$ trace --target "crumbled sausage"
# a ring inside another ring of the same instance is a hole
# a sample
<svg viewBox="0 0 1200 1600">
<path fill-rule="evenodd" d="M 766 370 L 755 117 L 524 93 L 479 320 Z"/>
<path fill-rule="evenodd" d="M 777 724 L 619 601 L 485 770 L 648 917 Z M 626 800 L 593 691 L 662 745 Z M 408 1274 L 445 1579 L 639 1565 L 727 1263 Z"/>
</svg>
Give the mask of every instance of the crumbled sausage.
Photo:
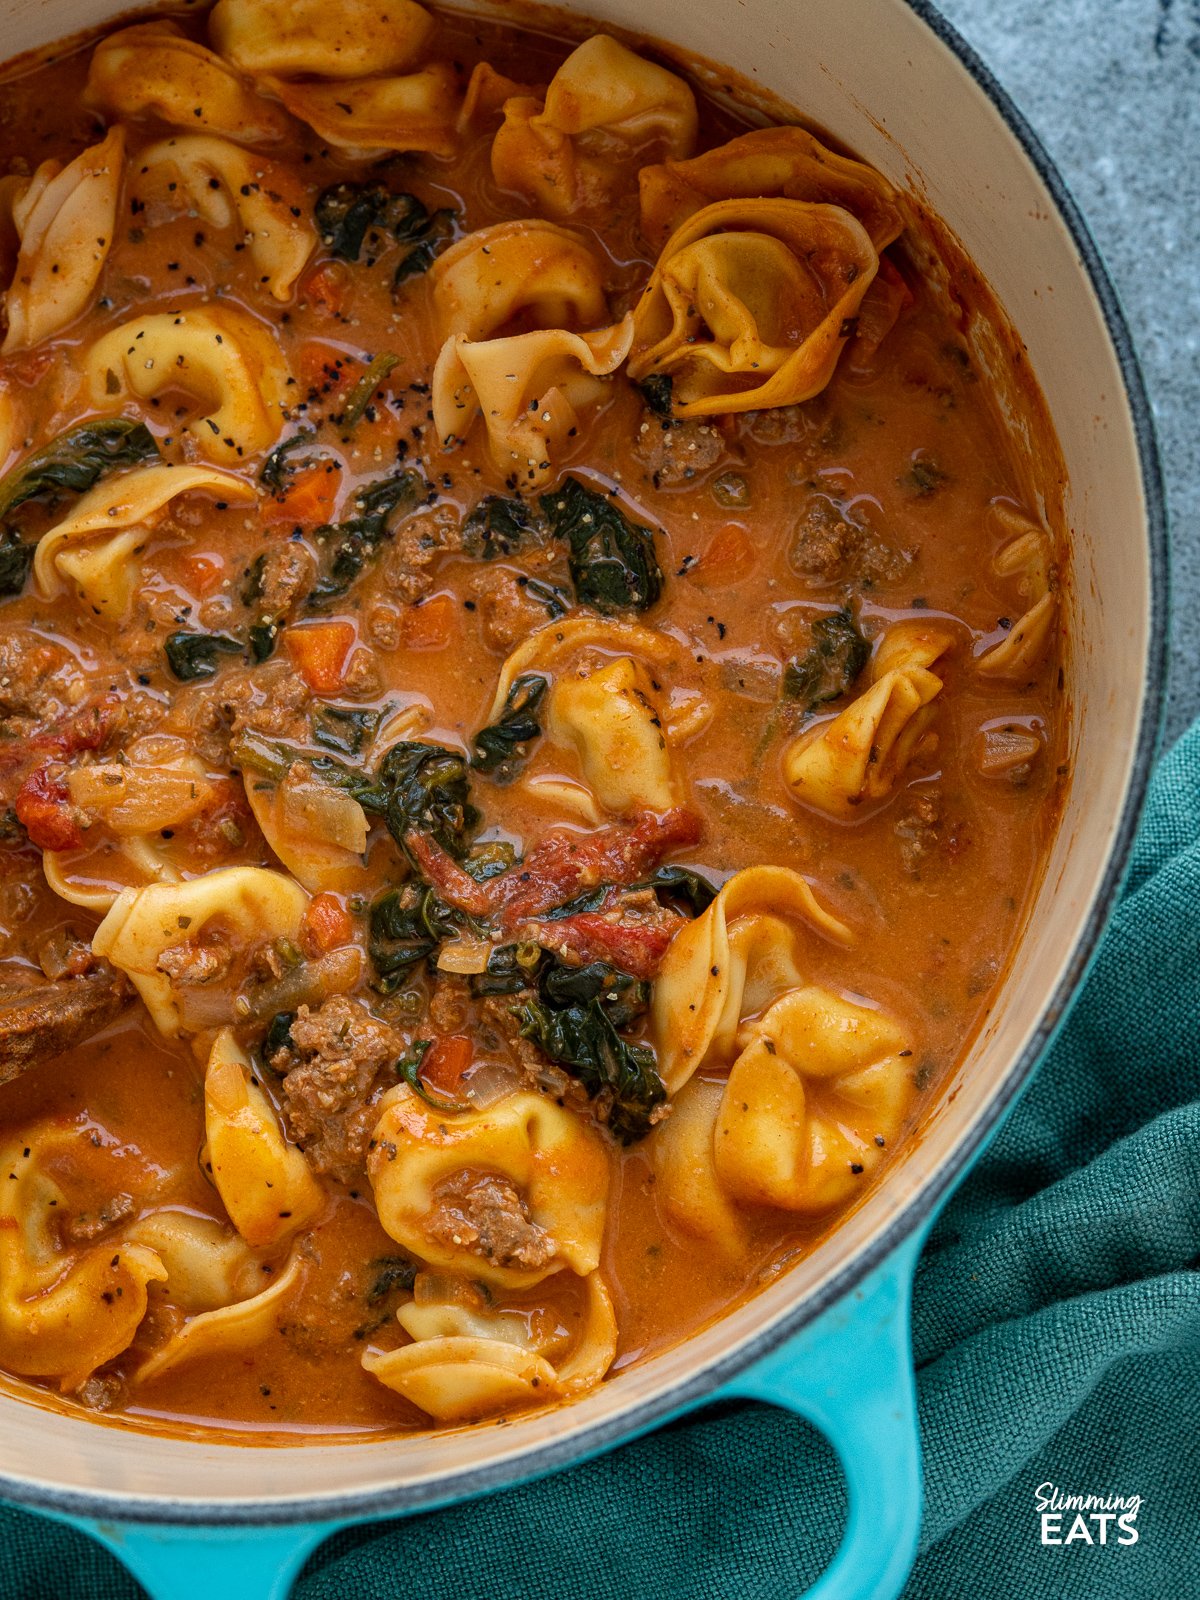
<svg viewBox="0 0 1200 1600">
<path fill-rule="evenodd" d="M 258 584 L 258 594 L 252 604 L 267 619 L 278 619 L 288 615 L 312 587 L 316 574 L 315 558 L 301 541 L 289 540 L 266 553 Z"/>
<path fill-rule="evenodd" d="M 136 1208 L 134 1199 L 130 1194 L 120 1193 L 109 1198 L 97 1211 L 80 1213 L 65 1223 L 62 1228 L 64 1239 L 76 1243 L 89 1243 L 100 1237 L 110 1229 L 130 1216 Z"/>
<path fill-rule="evenodd" d="M 439 504 L 410 516 L 398 528 L 381 565 L 382 581 L 387 591 L 408 605 L 427 595 L 434 586 L 433 564 L 440 555 L 459 551 L 462 547 L 462 533 L 457 511 L 448 504 Z"/>
<path fill-rule="evenodd" d="M 483 639 L 489 648 L 506 655 L 514 646 L 547 621 L 547 609 L 528 590 L 528 580 L 523 584 L 520 578 L 508 568 L 497 568 L 477 574 L 471 582 L 470 591 L 478 612 Z"/>
<path fill-rule="evenodd" d="M 180 943 L 163 950 L 157 958 L 156 968 L 176 985 L 191 987 L 218 982 L 227 977 L 233 965 L 233 952 L 228 942 L 218 935 L 206 933 L 199 939 Z"/>
<path fill-rule="evenodd" d="M 718 428 L 710 423 L 697 420 L 675 421 L 657 416 L 646 410 L 632 453 L 657 488 L 686 482 L 711 469 L 725 452 L 725 442 Z"/>
<path fill-rule="evenodd" d="M 491 1174 L 473 1178 L 463 1173 L 443 1182 L 436 1191 L 437 1203 L 423 1221 L 423 1231 L 432 1242 L 466 1249 L 497 1266 L 539 1269 L 552 1261 L 557 1251 L 553 1238 L 529 1217 L 528 1208 L 509 1179 Z"/>
<path fill-rule="evenodd" d="M 316 1170 L 348 1183 L 363 1169 L 366 1149 L 377 1114 L 373 1103 L 391 1078 L 390 1069 L 406 1048 L 406 1041 L 394 1028 L 372 1016 L 360 1002 L 340 996 L 325 1001 L 316 1011 L 302 1005 L 290 1027 L 294 1052 L 281 1051 L 269 1065 L 284 1071 L 283 1110 L 291 1134 Z"/>
<path fill-rule="evenodd" d="M 912 565 L 914 553 L 895 548 L 866 523 L 857 511 L 850 512 L 842 502 L 820 493 L 810 495 L 795 529 L 790 552 L 791 563 L 799 574 L 821 581 L 849 580 L 865 587 L 896 581 Z"/>
<path fill-rule="evenodd" d="M 941 838 L 941 817 L 940 796 L 936 790 L 918 790 L 913 793 L 907 811 L 894 825 L 893 831 L 899 842 L 901 860 L 904 870 L 912 876 L 918 876 L 926 859 L 937 847 Z"/>
<path fill-rule="evenodd" d="M 32 724 L 56 718 L 71 701 L 71 690 L 82 691 L 85 681 L 78 664 L 67 648 L 28 629 L 10 626 L 0 631 L 0 729 L 6 737 L 24 736 L 33 731 Z"/>
</svg>

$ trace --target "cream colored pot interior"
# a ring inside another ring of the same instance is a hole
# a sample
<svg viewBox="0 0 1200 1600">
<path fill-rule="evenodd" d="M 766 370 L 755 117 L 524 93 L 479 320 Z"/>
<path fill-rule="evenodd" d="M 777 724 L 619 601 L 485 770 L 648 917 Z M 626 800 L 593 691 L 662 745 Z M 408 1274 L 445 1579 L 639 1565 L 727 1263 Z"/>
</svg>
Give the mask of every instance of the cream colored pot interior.
<svg viewBox="0 0 1200 1600">
<path fill-rule="evenodd" d="M 0 1394 L 0 1475 L 34 1486 L 172 1501 L 291 1503 L 399 1489 L 415 1497 L 446 1476 L 555 1453 L 587 1431 L 619 1427 L 620 1419 L 735 1354 L 838 1279 L 918 1202 L 982 1120 L 1039 1025 L 1087 927 L 1112 853 L 1141 738 L 1143 686 L 1152 645 L 1150 559 L 1136 441 L 1113 344 L 1074 245 L 1037 173 L 989 99 L 952 54 L 900 0 L 718 0 L 699 8 L 679 0 L 588 0 L 587 13 L 720 61 L 796 107 L 898 183 L 921 193 L 962 243 L 1020 332 L 1056 425 L 1069 477 L 1066 517 L 1074 552 L 1068 607 L 1074 644 L 1071 692 L 1073 774 L 1067 811 L 1034 915 L 1002 999 L 967 1063 L 916 1141 L 867 1203 L 814 1254 L 743 1309 L 671 1353 L 624 1373 L 568 1410 L 420 1441 L 259 1451 L 126 1432 L 82 1421 Z M 7 0 L 0 44 L 3 59 L 102 21 L 124 7 L 94 0 Z"/>
</svg>

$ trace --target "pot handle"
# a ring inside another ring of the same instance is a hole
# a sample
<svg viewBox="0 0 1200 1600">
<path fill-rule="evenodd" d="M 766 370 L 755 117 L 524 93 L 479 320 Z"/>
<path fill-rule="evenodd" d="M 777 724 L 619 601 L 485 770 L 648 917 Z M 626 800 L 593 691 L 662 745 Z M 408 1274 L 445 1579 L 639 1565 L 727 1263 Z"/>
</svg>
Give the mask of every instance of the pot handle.
<svg viewBox="0 0 1200 1600">
<path fill-rule="evenodd" d="M 907 1581 L 916 1554 L 922 1507 L 922 1474 L 910 1327 L 912 1278 L 927 1228 L 904 1242 L 859 1285 L 791 1339 L 724 1387 L 717 1398 L 753 1399 L 792 1411 L 814 1424 L 834 1446 L 847 1482 L 849 1509 L 847 1527 L 834 1558 L 802 1600 L 896 1600 Z"/>
<path fill-rule="evenodd" d="M 303 1565 L 315 1547 L 348 1523 L 309 1523 L 255 1527 L 115 1523 L 59 1514 L 50 1514 L 103 1544 L 155 1600 L 286 1600 Z"/>
</svg>

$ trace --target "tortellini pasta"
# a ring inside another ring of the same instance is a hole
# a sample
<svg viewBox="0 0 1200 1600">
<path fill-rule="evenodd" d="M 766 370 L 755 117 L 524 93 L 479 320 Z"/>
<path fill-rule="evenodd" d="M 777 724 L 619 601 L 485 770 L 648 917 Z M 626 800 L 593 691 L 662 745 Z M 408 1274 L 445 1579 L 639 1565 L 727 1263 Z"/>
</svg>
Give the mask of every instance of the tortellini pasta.
<svg viewBox="0 0 1200 1600">
<path fill-rule="evenodd" d="M 468 234 L 440 255 L 427 274 L 439 339 L 458 336 L 475 341 L 488 338 L 501 329 L 512 332 L 556 328 L 591 328 L 607 321 L 608 312 L 603 287 L 603 267 L 596 253 L 577 234 L 551 223 L 525 220 L 500 223 Z"/>
<path fill-rule="evenodd" d="M 147 1309 L 147 1285 L 166 1279 L 166 1268 L 157 1252 L 145 1244 L 110 1241 L 67 1251 L 58 1242 L 57 1223 L 66 1210 L 64 1193 L 53 1173 L 57 1163 L 69 1166 L 74 1153 L 88 1137 L 87 1131 L 44 1124 L 8 1139 L 0 1151 L 0 1335 L 0 1360 L 7 1369 L 24 1375 L 59 1379 L 64 1392 L 76 1388 L 90 1373 L 128 1348 Z"/>
<path fill-rule="evenodd" d="M 879 266 L 875 248 L 862 225 L 841 207 L 784 199 L 718 201 L 691 216 L 669 239 L 635 310 L 635 338 L 628 371 L 637 382 L 652 376 L 670 377 L 672 410 L 678 416 L 703 416 L 793 404 L 812 398 L 829 383 L 861 301 Z"/>
<path fill-rule="evenodd" d="M 257 1080 L 250 1061 L 228 1029 L 220 1031 L 212 1046 L 205 1075 L 205 1116 L 207 1164 L 223 1204 L 240 1235 L 252 1247 L 273 1247 L 313 1221 L 324 1207 L 324 1195 L 302 1152 L 286 1140 L 278 1117 Z"/>
<path fill-rule="evenodd" d="M 616 815 L 647 809 L 663 812 L 678 803 L 679 785 L 674 773 L 658 693 L 644 665 L 627 655 L 594 668 L 578 667 L 557 679 L 550 695 L 546 731 L 553 742 L 577 750 L 585 781 L 604 809 Z"/>
<path fill-rule="evenodd" d="M 278 1329 L 281 1314 L 305 1276 L 303 1258 L 294 1252 L 283 1269 L 254 1294 L 192 1315 L 169 1341 L 139 1366 L 134 1375 L 134 1382 L 140 1386 L 189 1361 L 216 1355 L 227 1357 L 262 1348 Z M 254 1269 L 260 1281 L 264 1268 L 260 1263 Z"/>
<path fill-rule="evenodd" d="M 112 116 L 132 119 L 150 117 L 187 130 L 209 132 L 252 144 L 284 140 L 295 127 L 283 111 L 254 92 L 242 77 L 213 52 L 187 38 L 173 22 L 161 20 L 133 25 L 105 37 L 93 51 L 84 99 L 86 104 Z"/>
<path fill-rule="evenodd" d="M 218 0 L 209 17 L 209 33 L 216 49 L 237 68 L 250 75 L 273 74 L 286 78 L 309 75 L 338 80 L 405 71 L 417 63 L 432 31 L 433 19 L 415 0 L 341 0 L 334 6 L 326 0 Z"/>
<path fill-rule="evenodd" d="M 709 203 L 731 199 L 777 197 L 839 205 L 858 219 L 880 253 L 903 230 L 903 218 L 894 189 L 877 171 L 856 160 L 835 153 L 798 126 L 755 129 L 692 159 L 642 167 L 639 177 L 642 232 L 655 248 L 661 248 L 676 229 Z"/>
<path fill-rule="evenodd" d="M 112 242 L 124 165 L 125 136 L 117 126 L 98 144 L 87 149 L 64 167 L 59 161 L 43 161 L 22 193 L 12 199 L 11 214 L 19 245 L 11 282 L 4 300 L 7 329 L 2 349 L 5 354 L 31 346 L 61 331 L 89 307 Z"/>
<path fill-rule="evenodd" d="M 582 335 L 554 329 L 476 342 L 457 337 L 446 342 L 435 365 L 432 388 L 434 424 L 445 447 L 465 438 L 478 415 L 482 414 L 496 466 L 526 489 L 537 487 L 548 479 L 555 459 L 579 429 L 581 413 L 604 396 L 603 379 L 615 372 L 628 355 L 634 331 L 629 316 L 614 326 Z"/>
<path fill-rule="evenodd" d="M 451 1110 L 429 1106 L 404 1084 L 387 1094 L 372 1138 L 368 1166 L 381 1225 L 392 1239 L 433 1265 L 506 1287 L 530 1286 L 565 1268 L 583 1277 L 597 1270 L 605 1222 L 609 1176 L 608 1159 L 602 1140 L 587 1124 L 543 1095 L 514 1092 L 487 1109 Z"/>
<path fill-rule="evenodd" d="M 182 945 L 194 945 L 210 924 L 246 948 L 281 939 L 296 943 L 309 898 L 301 887 L 282 873 L 260 867 L 228 867 L 179 884 L 152 884 L 144 888 L 123 890 L 94 934 L 92 949 L 130 977 L 161 1033 L 174 1038 L 185 1030 L 177 990 L 161 962 L 164 953 Z M 232 1021 L 233 995 L 229 996 L 228 1021 Z"/>
<path fill-rule="evenodd" d="M 251 154 L 227 140 L 206 135 L 180 135 L 154 144 L 143 151 L 138 164 L 139 190 L 145 185 L 177 206 L 185 206 L 213 227 L 225 228 L 237 221 L 260 279 L 276 300 L 287 301 L 317 242 L 309 217 L 304 188 L 287 167 Z"/>
<path fill-rule="evenodd" d="M 901 1131 L 915 1095 L 906 1033 L 895 1020 L 812 984 L 787 991 L 754 1020 L 741 1023 L 733 1039 L 734 1054 L 725 1083 L 694 1079 L 680 1095 L 675 1114 L 655 1134 L 656 1192 L 668 1216 L 687 1231 L 705 1237 L 734 1257 L 745 1247 L 745 1224 L 736 1206 L 763 1206 L 816 1215 L 850 1199 L 881 1162 Z"/>
<path fill-rule="evenodd" d="M 542 100 L 517 95 L 505 104 L 503 123 L 492 144 L 492 172 L 499 185 L 515 192 L 550 216 L 561 220 L 576 212 L 594 211 L 611 201 L 629 165 L 639 158 L 688 156 L 695 144 L 698 116 L 693 94 L 683 79 L 628 50 L 609 36 L 597 34 L 580 45 L 557 70 Z"/>
<path fill-rule="evenodd" d="M 888 629 L 877 649 L 869 670 L 870 686 L 839 715 L 799 735 L 783 752 L 784 777 L 795 797 L 834 818 L 852 820 L 862 805 L 888 797 L 928 738 L 935 711 L 933 703 L 943 688 L 943 679 L 933 670 L 954 644 L 954 635 L 942 624 L 905 621 Z"/>
<path fill-rule="evenodd" d="M 71 584 L 80 598 L 97 614 L 117 621 L 125 615 L 140 574 L 139 556 L 152 529 L 171 502 L 182 494 L 203 493 L 230 503 L 247 503 L 256 499 L 252 485 L 207 466 L 158 464 L 106 479 L 78 499 L 70 513 L 40 538 L 34 558 L 34 577 L 40 594 L 49 599 Z"/>
<path fill-rule="evenodd" d="M 425 1294 L 419 1277 L 414 1300 L 400 1309 L 397 1319 L 413 1342 L 392 1352 L 367 1351 L 362 1364 L 367 1371 L 439 1422 L 463 1422 L 571 1397 L 595 1386 L 607 1372 L 616 1354 L 617 1330 L 611 1299 L 600 1272 L 591 1272 L 585 1281 L 585 1303 L 576 1330 L 564 1330 L 559 1308 L 550 1313 L 493 1306 L 477 1310 L 459 1298 L 438 1299 L 436 1284 Z"/>
<path fill-rule="evenodd" d="M 1004 579 L 1018 578 L 1017 588 L 1026 608 L 1004 638 L 986 652 L 976 663 L 979 673 L 989 678 L 1023 679 L 1034 670 L 1050 638 L 1056 610 L 1056 598 L 1051 587 L 1051 545 L 1047 531 L 1015 511 L 1004 507 L 993 507 L 993 517 L 1004 531 L 1014 536 L 1002 548 L 993 561 L 993 570 Z"/>
<path fill-rule="evenodd" d="M 120 325 L 93 343 L 84 360 L 91 401 L 100 410 L 115 411 L 128 395 L 147 400 L 171 390 L 181 391 L 207 410 L 205 414 L 180 426 L 203 457 L 230 466 L 274 443 L 280 428 L 282 402 L 288 375 L 279 347 L 266 326 L 247 313 L 223 305 L 177 312 L 155 313 Z"/>
<path fill-rule="evenodd" d="M 49 850 L 42 851 L 43 874 L 52 892 L 70 904 L 101 913 L 111 909 L 122 890 L 113 887 L 113 879 L 126 880 L 129 889 L 182 881 L 182 875 L 165 854 L 142 835 L 113 841 L 106 839 L 99 862 L 94 861 L 89 851 L 58 852 Z"/>
<path fill-rule="evenodd" d="M 320 137 L 336 147 L 361 155 L 377 152 L 424 152 L 445 158 L 454 154 L 458 146 L 457 122 L 460 100 L 457 71 L 450 62 L 433 62 L 403 76 L 362 78 L 355 81 L 299 82 L 268 78 L 265 82 L 294 116 L 307 123 Z"/>
<path fill-rule="evenodd" d="M 760 866 L 739 871 L 723 887 L 709 908 L 677 934 L 668 950 L 653 989 L 652 1020 L 660 1074 L 672 1096 L 697 1072 L 715 1062 L 727 1062 L 734 1052 L 742 1019 L 762 1012 L 775 999 L 802 984 L 800 933 L 805 928 L 842 947 L 852 943 L 852 930 L 821 905 L 803 876 L 786 867 Z"/>
<path fill-rule="evenodd" d="M 350 794 L 305 775 L 305 769 L 298 763 L 278 783 L 247 770 L 242 775 L 249 807 L 273 852 L 298 881 L 313 894 L 326 889 L 349 892 L 369 887 L 369 880 L 364 873 L 363 858 L 367 847 L 368 821 L 362 807 Z"/>
</svg>

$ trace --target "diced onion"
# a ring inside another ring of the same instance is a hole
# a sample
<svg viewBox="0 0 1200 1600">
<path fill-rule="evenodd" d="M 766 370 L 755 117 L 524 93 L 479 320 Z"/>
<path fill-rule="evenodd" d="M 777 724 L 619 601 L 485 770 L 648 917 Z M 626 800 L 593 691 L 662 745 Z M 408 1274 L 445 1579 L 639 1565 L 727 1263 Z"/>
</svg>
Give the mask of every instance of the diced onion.
<svg viewBox="0 0 1200 1600">
<path fill-rule="evenodd" d="M 986 777 L 1001 777 L 1036 759 L 1042 748 L 1042 740 L 1026 726 L 1014 722 L 982 728 L 976 740 L 976 760 L 979 772 Z"/>
<path fill-rule="evenodd" d="M 436 963 L 439 970 L 458 974 L 477 974 L 485 971 L 492 952 L 492 945 L 485 941 L 464 938 L 442 946 Z"/>
<path fill-rule="evenodd" d="M 99 816 L 110 831 L 120 837 L 145 834 L 180 825 L 203 812 L 211 803 L 214 788 L 197 763 L 175 767 L 151 767 L 109 762 L 74 767 L 65 776 L 73 805 Z"/>
<path fill-rule="evenodd" d="M 282 821 L 292 835 L 305 835 L 361 855 L 365 851 L 368 829 L 367 819 L 362 807 L 350 794 L 322 783 L 301 780 L 293 783 L 289 778 L 282 784 L 280 793 Z"/>
</svg>

